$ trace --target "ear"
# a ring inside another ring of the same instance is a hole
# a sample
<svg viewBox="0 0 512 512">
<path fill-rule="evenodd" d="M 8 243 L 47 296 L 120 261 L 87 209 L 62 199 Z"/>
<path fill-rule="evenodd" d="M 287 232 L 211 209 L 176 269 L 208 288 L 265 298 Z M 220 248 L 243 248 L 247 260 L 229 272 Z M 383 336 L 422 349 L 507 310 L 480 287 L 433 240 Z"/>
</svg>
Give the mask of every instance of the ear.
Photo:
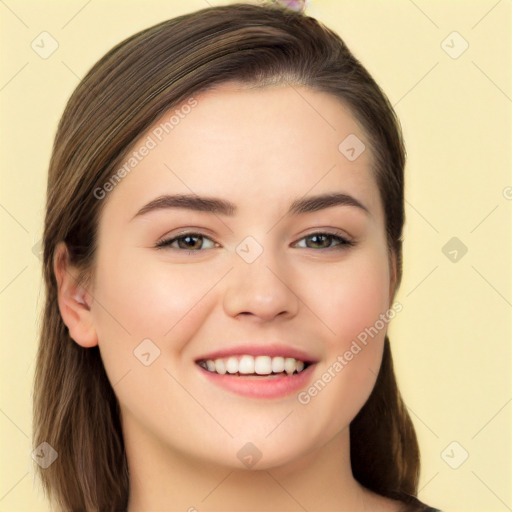
<svg viewBox="0 0 512 512">
<path fill-rule="evenodd" d="M 54 273 L 56 278 L 58 291 L 58 304 L 61 316 L 69 331 L 71 338 L 78 344 L 83 347 L 88 348 L 98 345 L 97 333 L 94 327 L 91 310 L 92 298 L 85 289 L 78 285 L 76 277 L 78 273 L 74 267 L 69 264 L 69 254 L 66 246 L 64 242 L 59 242 L 55 250 L 53 263 Z"/>
</svg>

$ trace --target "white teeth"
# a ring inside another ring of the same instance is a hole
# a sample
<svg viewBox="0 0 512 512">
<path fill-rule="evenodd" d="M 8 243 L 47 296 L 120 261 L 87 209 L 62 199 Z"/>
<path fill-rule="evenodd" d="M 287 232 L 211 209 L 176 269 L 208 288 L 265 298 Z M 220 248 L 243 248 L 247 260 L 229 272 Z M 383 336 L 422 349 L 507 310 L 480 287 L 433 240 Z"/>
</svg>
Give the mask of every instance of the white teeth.
<svg viewBox="0 0 512 512">
<path fill-rule="evenodd" d="M 257 356 L 255 359 L 255 367 L 254 372 L 259 375 L 268 375 L 272 373 L 272 361 L 271 357 L 267 356 Z"/>
<path fill-rule="evenodd" d="M 251 374 L 255 372 L 255 361 L 253 357 L 246 355 L 247 356 L 242 356 L 238 364 L 238 369 L 239 373 L 244 374 Z"/>
<path fill-rule="evenodd" d="M 233 374 L 238 372 L 238 360 L 234 357 L 229 357 L 226 363 L 226 369 L 228 373 Z"/>
<path fill-rule="evenodd" d="M 226 369 L 225 364 L 223 359 L 218 359 L 214 361 L 215 367 L 215 372 L 219 374 L 226 374 Z M 208 365 L 208 360 L 207 363 Z"/>
<path fill-rule="evenodd" d="M 284 362 L 286 374 L 292 374 L 296 367 L 296 360 L 293 358 L 286 358 Z"/>
<path fill-rule="evenodd" d="M 272 372 L 275 373 L 280 373 L 284 371 L 285 367 L 284 362 L 284 358 L 279 356 L 277 357 L 272 358 Z"/>
<path fill-rule="evenodd" d="M 270 375 L 285 372 L 289 375 L 295 372 L 299 373 L 305 369 L 305 362 L 291 358 L 285 358 L 281 356 L 272 357 L 268 356 L 260 356 L 254 357 L 247 354 L 242 356 L 231 356 L 225 359 L 221 358 L 213 360 L 202 361 L 198 364 L 209 371 L 220 374 L 236 374 L 236 373 L 248 375 L 252 374 L 263 375 Z"/>
</svg>

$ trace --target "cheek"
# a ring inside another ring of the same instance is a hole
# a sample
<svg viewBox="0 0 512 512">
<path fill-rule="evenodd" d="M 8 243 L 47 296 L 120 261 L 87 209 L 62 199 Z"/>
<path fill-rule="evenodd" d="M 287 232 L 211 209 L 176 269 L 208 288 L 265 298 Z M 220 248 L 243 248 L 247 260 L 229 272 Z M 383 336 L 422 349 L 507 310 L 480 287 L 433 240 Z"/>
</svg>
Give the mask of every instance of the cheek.
<svg viewBox="0 0 512 512">
<path fill-rule="evenodd" d="M 346 278 L 346 288 L 338 297 L 338 301 L 335 305 L 338 309 L 338 321 L 335 327 L 340 334 L 336 344 L 337 355 L 343 355 L 343 362 L 346 379 L 365 397 L 369 395 L 380 366 L 383 345 L 387 327 L 387 322 L 382 322 L 382 315 L 385 315 L 390 306 L 389 301 L 389 272 L 386 258 L 369 255 L 368 259 L 350 275 Z"/>
<path fill-rule="evenodd" d="M 94 313 L 100 346 L 106 367 L 112 359 L 112 365 L 133 364 L 133 350 L 145 339 L 151 339 L 162 352 L 170 350 L 181 351 L 180 339 L 186 340 L 189 334 L 200 325 L 200 316 L 204 316 L 208 301 L 202 300 L 223 272 L 213 269 L 198 265 L 185 265 L 181 266 L 168 264 L 158 258 L 147 258 L 147 249 L 118 251 L 113 258 L 107 246 L 103 253 L 98 254 L 95 298 L 99 301 Z"/>
<path fill-rule="evenodd" d="M 379 318 L 389 307 L 389 280 L 386 267 L 376 260 L 373 265 L 368 265 L 363 273 L 354 272 L 346 277 L 344 284 L 332 303 L 333 313 L 337 312 L 336 317 L 335 329 L 340 335 L 339 340 L 340 348 L 348 348 L 347 343 L 356 339 L 369 328 L 375 325 Z"/>
<path fill-rule="evenodd" d="M 96 307 L 95 318 L 101 356 L 105 370 L 122 407 L 134 417 L 165 426 L 174 413 L 171 406 L 182 409 L 190 406 L 190 400 L 170 374 L 174 374 L 176 366 L 170 362 L 182 360 L 184 349 L 204 322 L 212 306 L 207 293 L 226 271 L 208 269 L 207 273 L 200 270 L 201 265 L 172 266 L 157 258 L 148 258 L 146 250 L 119 251 L 115 258 L 102 258 L 99 253 L 97 279 L 98 286 L 96 296 L 101 306 Z M 149 353 L 149 364 L 145 366 L 144 355 Z"/>
<path fill-rule="evenodd" d="M 318 316 L 330 330 L 330 346 L 332 350 L 343 351 L 348 349 L 352 341 L 368 328 L 374 325 L 379 319 L 381 314 L 385 314 L 389 307 L 389 273 L 387 256 L 384 250 L 362 251 L 354 255 L 342 264 L 324 268 L 321 276 L 317 275 L 316 286 L 310 288 L 309 295 L 311 301 L 318 312 Z M 323 283 L 322 287 L 317 285 Z"/>
<path fill-rule="evenodd" d="M 389 320 L 395 314 L 385 315 L 389 308 L 389 272 L 386 252 L 377 250 L 359 253 L 338 268 L 320 291 L 317 287 L 314 300 L 319 314 L 332 332 L 326 338 L 326 356 L 319 371 L 321 377 L 318 386 L 319 392 L 314 407 L 318 407 L 318 414 L 327 414 L 332 422 L 333 427 L 348 424 L 361 408 L 372 391 L 380 366 L 386 330 Z M 332 408 L 333 403 L 344 403 L 343 408 Z M 382 321 L 383 315 L 388 321 Z"/>
</svg>

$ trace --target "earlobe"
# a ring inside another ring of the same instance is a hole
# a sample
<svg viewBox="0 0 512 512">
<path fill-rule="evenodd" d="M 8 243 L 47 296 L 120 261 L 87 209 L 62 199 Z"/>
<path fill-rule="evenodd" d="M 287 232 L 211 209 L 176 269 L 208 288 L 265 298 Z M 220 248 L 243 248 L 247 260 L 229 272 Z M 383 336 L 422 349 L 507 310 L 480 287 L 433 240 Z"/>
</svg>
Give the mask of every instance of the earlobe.
<svg viewBox="0 0 512 512">
<path fill-rule="evenodd" d="M 69 256 L 65 242 L 60 242 L 55 249 L 53 267 L 57 283 L 58 303 L 61 316 L 70 333 L 70 337 L 78 344 L 83 347 L 88 348 L 98 345 L 97 334 L 94 326 L 91 309 L 92 302 L 92 298 L 83 287 L 79 286 L 76 279 L 77 272 L 69 263 Z"/>
</svg>

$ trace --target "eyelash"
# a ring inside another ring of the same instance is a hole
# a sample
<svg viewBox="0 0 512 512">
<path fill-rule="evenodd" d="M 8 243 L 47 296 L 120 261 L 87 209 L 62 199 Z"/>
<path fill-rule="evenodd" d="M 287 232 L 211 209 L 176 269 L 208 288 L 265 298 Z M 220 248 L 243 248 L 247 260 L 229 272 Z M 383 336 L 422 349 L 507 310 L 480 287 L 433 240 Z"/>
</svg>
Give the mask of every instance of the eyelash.
<svg viewBox="0 0 512 512">
<path fill-rule="evenodd" d="M 353 241 L 349 240 L 342 236 L 342 233 L 331 233 L 318 231 L 320 232 L 314 232 L 307 235 L 299 240 L 300 241 L 310 237 L 321 235 L 329 237 L 339 242 L 338 244 L 330 247 L 317 249 L 305 247 L 306 249 L 310 249 L 318 251 L 345 250 L 355 245 Z M 213 241 L 208 237 L 201 233 L 191 231 L 183 233 L 176 237 L 159 241 L 155 246 L 158 249 L 168 249 L 180 251 L 186 251 L 188 254 L 202 252 L 206 249 L 189 249 L 191 250 L 171 247 L 169 246 L 176 241 L 189 237 L 201 237 Z"/>
</svg>

